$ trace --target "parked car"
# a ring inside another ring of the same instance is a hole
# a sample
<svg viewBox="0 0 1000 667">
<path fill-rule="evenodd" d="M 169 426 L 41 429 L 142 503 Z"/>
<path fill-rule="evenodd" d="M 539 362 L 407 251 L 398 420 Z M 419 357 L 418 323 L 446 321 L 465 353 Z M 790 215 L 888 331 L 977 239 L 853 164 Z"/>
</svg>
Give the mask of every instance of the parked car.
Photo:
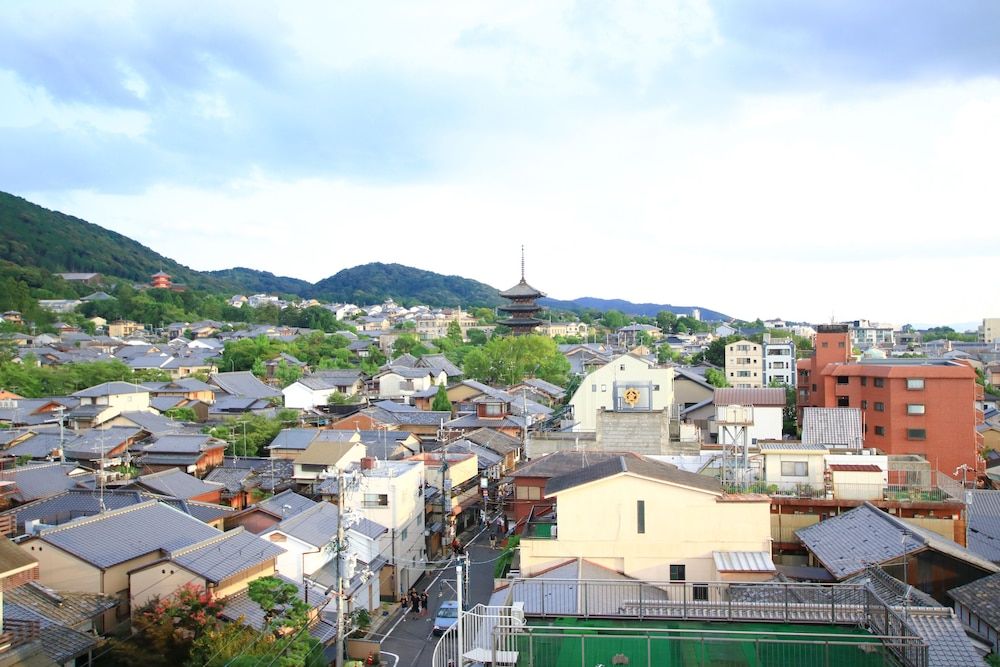
<svg viewBox="0 0 1000 667">
<path fill-rule="evenodd" d="M 459 606 L 457 600 L 450 600 L 442 602 L 434 619 L 433 632 L 434 636 L 441 636 L 446 630 L 454 625 L 458 619 Z"/>
</svg>

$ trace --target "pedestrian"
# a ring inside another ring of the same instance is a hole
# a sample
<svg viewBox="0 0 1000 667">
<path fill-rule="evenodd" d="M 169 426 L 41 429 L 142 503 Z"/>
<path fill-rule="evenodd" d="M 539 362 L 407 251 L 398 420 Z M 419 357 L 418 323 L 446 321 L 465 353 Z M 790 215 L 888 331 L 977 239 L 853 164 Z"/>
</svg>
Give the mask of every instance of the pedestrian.
<svg viewBox="0 0 1000 667">
<path fill-rule="evenodd" d="M 414 591 L 411 597 L 411 610 L 415 619 L 417 617 L 420 615 L 421 595 L 414 590 Z"/>
<path fill-rule="evenodd" d="M 491 532 L 490 537 L 490 548 L 495 550 L 497 541 L 497 536 L 495 532 Z"/>
<path fill-rule="evenodd" d="M 428 611 L 428 595 L 426 591 L 420 593 L 421 616 L 426 616 Z"/>
<path fill-rule="evenodd" d="M 399 601 L 401 610 L 403 611 L 403 619 L 405 620 L 406 613 L 410 607 L 410 593 L 408 592 L 402 594 Z"/>
</svg>

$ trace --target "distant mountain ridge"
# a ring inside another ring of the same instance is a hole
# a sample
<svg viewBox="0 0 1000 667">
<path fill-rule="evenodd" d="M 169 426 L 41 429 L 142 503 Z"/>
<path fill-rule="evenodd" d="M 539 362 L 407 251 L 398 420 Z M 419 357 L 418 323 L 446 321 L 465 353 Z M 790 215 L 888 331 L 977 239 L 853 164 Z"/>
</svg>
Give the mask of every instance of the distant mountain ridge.
<svg viewBox="0 0 1000 667">
<path fill-rule="evenodd" d="M 504 303 L 498 289 L 477 281 L 453 275 L 444 275 L 398 264 L 371 263 L 345 269 L 316 283 L 244 267 L 210 271 L 197 271 L 164 256 L 128 237 L 73 216 L 43 208 L 15 195 L 0 192 L 0 259 L 22 266 L 35 267 L 51 272 L 96 272 L 108 277 L 147 283 L 154 272 L 165 271 L 176 281 L 197 289 L 234 294 L 268 293 L 358 304 L 380 303 L 389 298 L 408 304 L 420 303 L 435 307 L 495 307 Z M 541 299 L 540 303 L 546 307 L 576 311 L 586 309 L 617 310 L 625 314 L 653 316 L 663 310 L 689 315 L 693 307 L 633 303 L 622 300 L 588 298 L 569 300 Z M 702 319 L 730 319 L 716 311 L 700 307 Z"/>
</svg>

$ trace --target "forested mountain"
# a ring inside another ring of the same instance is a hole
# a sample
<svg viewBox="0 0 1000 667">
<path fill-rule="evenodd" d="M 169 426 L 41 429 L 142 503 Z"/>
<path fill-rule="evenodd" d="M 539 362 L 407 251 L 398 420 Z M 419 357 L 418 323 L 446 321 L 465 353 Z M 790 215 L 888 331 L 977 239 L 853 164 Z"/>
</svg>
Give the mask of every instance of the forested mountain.
<svg viewBox="0 0 1000 667">
<path fill-rule="evenodd" d="M 497 289 L 476 281 L 455 276 L 447 276 L 398 264 L 371 263 L 344 270 L 315 284 L 316 298 L 342 302 L 363 303 L 375 303 L 390 297 L 401 304 L 420 303 L 439 306 L 496 306 L 504 302 Z"/>
<path fill-rule="evenodd" d="M 364 305 L 381 302 L 389 297 L 406 306 L 419 303 L 437 307 L 493 307 L 505 303 L 496 288 L 474 280 L 427 271 L 398 264 L 372 263 L 345 269 L 315 284 L 302 280 L 244 267 L 204 272 L 193 270 L 127 237 L 76 217 L 49 210 L 10 194 L 0 192 L 0 280 L 8 280 L 12 286 L 23 281 L 35 299 L 83 295 L 90 287 L 74 286 L 46 277 L 44 273 L 73 272 L 93 272 L 101 274 L 113 282 L 115 278 L 146 284 L 152 274 L 162 270 L 170 274 L 176 283 L 222 295 L 266 293 Z M 625 314 L 654 316 L 662 310 L 689 315 L 692 308 L 652 304 L 633 304 L 627 301 L 582 298 L 571 301 L 541 300 L 548 307 L 567 310 L 617 310 Z M 702 319 L 729 319 L 715 311 L 701 307 Z"/>
</svg>

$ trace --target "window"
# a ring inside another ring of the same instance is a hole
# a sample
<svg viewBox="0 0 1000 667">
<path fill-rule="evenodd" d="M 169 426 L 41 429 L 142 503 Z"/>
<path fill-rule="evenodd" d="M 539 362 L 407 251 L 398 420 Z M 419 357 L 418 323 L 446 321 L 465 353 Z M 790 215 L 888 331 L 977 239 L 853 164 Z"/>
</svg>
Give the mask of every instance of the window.
<svg viewBox="0 0 1000 667">
<path fill-rule="evenodd" d="M 540 487 L 524 486 L 518 486 L 516 489 L 516 498 L 519 500 L 536 500 L 540 499 Z"/>
<path fill-rule="evenodd" d="M 925 404 L 907 404 L 907 415 L 921 415 L 925 414 Z"/>
<path fill-rule="evenodd" d="M 601 387 L 601 392 L 606 392 L 607 390 L 606 384 L 602 384 Z"/>
<path fill-rule="evenodd" d="M 885 432 L 885 430 L 883 426 L 875 426 L 874 429 L 875 435 L 884 436 Z"/>
<path fill-rule="evenodd" d="M 596 392 L 597 390 L 597 386 L 596 384 L 592 384 L 592 392 Z"/>
<path fill-rule="evenodd" d="M 874 405 L 874 410 L 878 412 L 884 412 L 885 408 L 884 403 L 882 402 L 875 402 Z"/>
<path fill-rule="evenodd" d="M 782 476 L 808 477 L 808 462 L 788 461 L 781 461 L 781 472 Z"/>
<path fill-rule="evenodd" d="M 620 366 L 620 370 L 623 371 L 627 370 L 626 369 L 625 364 L 621 364 Z"/>
<path fill-rule="evenodd" d="M 708 586 L 703 584 L 695 584 L 692 588 L 692 599 L 696 601 L 708 601 L 709 597 Z"/>
<path fill-rule="evenodd" d="M 849 377 L 847 376 L 837 376 L 836 383 L 842 385 L 847 385 L 849 382 Z"/>
<path fill-rule="evenodd" d="M 845 348 L 846 346 L 846 345 L 844 341 L 839 341 L 838 344 L 838 348 Z"/>
<path fill-rule="evenodd" d="M 861 408 L 862 410 L 866 410 L 868 407 L 868 401 L 866 400 L 862 400 L 861 403 Z"/>
<path fill-rule="evenodd" d="M 644 500 L 637 500 L 637 531 L 640 535 L 645 533 L 645 505 Z"/>
<path fill-rule="evenodd" d="M 671 564 L 669 567 L 670 581 L 685 581 L 686 577 L 686 566 L 682 564 Z"/>
<path fill-rule="evenodd" d="M 884 378 L 879 377 L 875 377 L 874 379 L 873 377 L 873 386 L 877 388 L 881 388 L 884 387 Z"/>
<path fill-rule="evenodd" d="M 926 440 L 926 429 L 918 428 L 908 428 L 907 431 L 907 440 Z"/>
<path fill-rule="evenodd" d="M 408 529 L 404 527 L 404 528 L 401 529 L 400 534 L 400 539 L 404 542 L 407 538 L 408 533 Z"/>
<path fill-rule="evenodd" d="M 380 494 L 364 493 L 363 506 L 368 508 L 381 507 L 388 507 L 388 494 Z"/>
<path fill-rule="evenodd" d="M 907 378 L 906 388 L 909 390 L 920 390 L 924 389 L 924 378 Z"/>
<path fill-rule="evenodd" d="M 503 408 L 502 404 L 498 403 L 486 403 L 484 406 L 483 415 L 487 417 L 499 417 L 503 415 Z"/>
<path fill-rule="evenodd" d="M 850 400 L 848 396 L 837 396 L 837 407 L 850 407 Z"/>
<path fill-rule="evenodd" d="M 817 390 L 817 386 L 814 382 L 812 385 L 811 383 L 811 391 L 815 392 Z"/>
<path fill-rule="evenodd" d="M 860 376 L 860 385 L 863 386 L 867 386 L 867 382 L 868 378 L 866 376 L 862 376 L 861 378 Z"/>
<path fill-rule="evenodd" d="M 821 346 L 821 347 L 826 348 L 829 346 L 828 341 L 822 341 Z"/>
<path fill-rule="evenodd" d="M 653 387 L 653 391 L 660 391 L 660 385 L 656 384 L 654 384 Z"/>
<path fill-rule="evenodd" d="M 750 377 L 750 371 L 746 370 L 742 370 L 737 372 L 737 377 Z"/>
</svg>

